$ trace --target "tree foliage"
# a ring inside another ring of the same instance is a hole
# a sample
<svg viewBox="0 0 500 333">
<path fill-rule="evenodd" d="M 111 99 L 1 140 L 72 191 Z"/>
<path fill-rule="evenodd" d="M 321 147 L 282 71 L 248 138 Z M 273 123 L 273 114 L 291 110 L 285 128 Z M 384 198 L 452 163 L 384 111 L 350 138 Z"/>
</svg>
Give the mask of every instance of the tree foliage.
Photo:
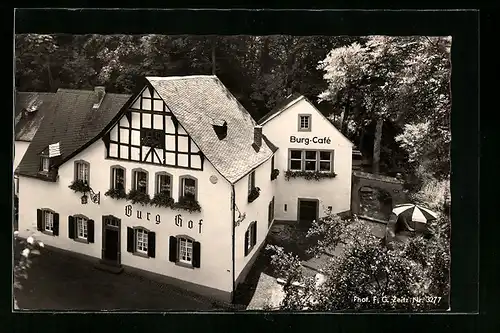
<svg viewBox="0 0 500 333">
<path fill-rule="evenodd" d="M 401 243 L 392 243 L 387 247 L 380 238 L 373 235 L 368 225 L 355 219 L 346 221 L 330 214 L 318 222 L 314 222 L 308 235 L 320 236 L 317 245 L 310 250 L 318 254 L 330 249 L 336 248 L 338 253 L 320 267 L 326 278 L 325 282 L 319 285 L 315 279 L 304 274 L 296 257 L 276 247 L 267 247 L 273 251 L 272 264 L 286 281 L 284 286 L 285 296 L 281 305 L 282 310 L 342 311 L 347 310 L 412 310 L 435 309 L 446 304 L 449 287 L 449 238 L 442 227 L 450 224 L 448 220 L 437 222 L 432 237 L 417 236 Z"/>
<path fill-rule="evenodd" d="M 404 37 L 370 36 L 362 41 L 332 49 L 324 60 L 320 62 L 318 68 L 324 71 L 324 78 L 328 85 L 327 89 L 319 95 L 319 101 L 328 101 L 344 113 L 342 131 L 347 135 L 347 124 L 352 118 L 360 131 L 372 121 L 391 121 L 402 127 L 403 133 L 396 139 L 404 149 L 408 151 L 411 160 L 429 160 L 430 168 L 435 170 L 436 176 L 449 174 L 449 153 L 450 133 L 449 118 L 451 109 L 450 94 L 450 55 L 451 39 L 442 37 Z M 375 133 L 375 140 L 374 159 L 380 154 L 381 133 Z M 381 131 L 381 124 L 376 127 Z"/>
</svg>

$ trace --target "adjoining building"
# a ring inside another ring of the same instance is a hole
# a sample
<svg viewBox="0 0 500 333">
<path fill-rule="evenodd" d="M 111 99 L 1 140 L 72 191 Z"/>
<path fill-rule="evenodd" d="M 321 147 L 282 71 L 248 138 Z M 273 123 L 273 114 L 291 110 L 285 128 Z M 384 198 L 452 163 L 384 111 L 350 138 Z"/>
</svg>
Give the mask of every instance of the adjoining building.
<svg viewBox="0 0 500 333">
<path fill-rule="evenodd" d="M 263 132 L 279 149 L 276 154 L 273 167 L 285 174 L 276 180 L 275 209 L 275 219 L 282 221 L 298 221 L 306 227 L 310 226 L 311 221 L 322 217 L 328 212 L 336 214 L 350 211 L 351 184 L 352 174 L 352 154 L 353 144 L 302 95 L 293 94 L 265 116 L 258 121 L 263 128 Z"/>
<path fill-rule="evenodd" d="M 308 222 L 323 215 L 323 208 L 335 213 L 350 210 L 351 144 L 303 96 L 291 101 L 258 124 L 216 76 L 185 76 L 181 77 L 147 77 L 138 91 L 132 95 L 112 94 L 99 87 L 92 91 L 60 89 L 54 94 L 50 108 L 17 168 L 19 179 L 19 233 L 22 238 L 34 234 L 47 245 L 84 255 L 115 272 L 124 269 L 138 270 L 195 292 L 230 302 L 237 285 L 243 281 L 265 241 L 268 232 L 274 220 Z"/>
</svg>

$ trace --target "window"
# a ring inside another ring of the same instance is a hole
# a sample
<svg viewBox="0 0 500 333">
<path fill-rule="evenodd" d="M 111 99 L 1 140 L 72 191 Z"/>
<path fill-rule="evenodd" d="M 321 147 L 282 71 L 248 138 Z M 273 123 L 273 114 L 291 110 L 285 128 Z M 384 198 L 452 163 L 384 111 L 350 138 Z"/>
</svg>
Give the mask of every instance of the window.
<svg viewBox="0 0 500 333">
<path fill-rule="evenodd" d="M 330 172 L 332 171 L 332 152 L 328 151 L 320 151 L 319 154 L 319 171 L 323 171 Z"/>
<path fill-rule="evenodd" d="M 140 133 L 141 137 L 141 143 L 143 146 L 147 146 L 162 149 L 166 148 L 165 147 L 165 133 L 163 130 L 144 128 L 142 128 Z"/>
<path fill-rule="evenodd" d="M 313 171 L 326 172 L 333 172 L 333 151 L 301 150 L 290 150 L 289 157 L 289 171 L 308 171 L 315 172 Z"/>
<path fill-rule="evenodd" d="M 183 197 L 190 200 L 197 200 L 197 182 L 195 178 L 187 176 L 182 176 L 181 178 L 180 197 Z"/>
<path fill-rule="evenodd" d="M 144 193 L 148 194 L 148 173 L 144 170 L 140 169 L 142 170 L 133 170 L 133 190 L 135 190 Z"/>
<path fill-rule="evenodd" d="M 78 217 L 76 218 L 77 228 L 77 238 L 86 240 L 88 236 L 88 230 L 87 219 L 86 219 L 82 217 Z"/>
<path fill-rule="evenodd" d="M 82 215 L 76 215 L 72 216 L 68 216 L 68 237 L 76 241 L 86 243 L 94 243 L 94 221 Z"/>
<path fill-rule="evenodd" d="M 248 185 L 248 195 L 250 196 L 255 187 L 255 171 L 253 171 L 249 174 Z"/>
<path fill-rule="evenodd" d="M 49 170 L 50 165 L 50 161 L 49 157 L 41 157 L 41 166 L 40 170 L 44 172 L 48 172 Z"/>
<path fill-rule="evenodd" d="M 287 204 L 284 204 L 284 210 L 286 213 L 287 209 Z"/>
<path fill-rule="evenodd" d="M 144 257 L 155 258 L 156 233 L 148 230 L 142 227 L 127 227 L 127 251 L 136 255 Z"/>
<path fill-rule="evenodd" d="M 290 170 L 302 170 L 302 151 L 298 150 L 291 150 L 290 153 Z"/>
<path fill-rule="evenodd" d="M 309 114 L 301 114 L 299 115 L 298 124 L 298 131 L 311 131 L 311 115 Z"/>
<path fill-rule="evenodd" d="M 89 177 L 90 165 L 88 162 L 84 161 L 75 161 L 75 180 L 83 181 L 89 183 Z"/>
<path fill-rule="evenodd" d="M 273 197 L 269 204 L 268 211 L 268 228 L 270 227 L 274 219 L 274 195 Z"/>
<path fill-rule="evenodd" d="M 111 168 L 112 172 L 112 189 L 117 190 L 125 190 L 125 169 L 119 166 L 114 166 Z"/>
<path fill-rule="evenodd" d="M 59 236 L 59 214 L 49 209 L 46 208 L 42 209 L 37 209 L 37 230 L 43 233 L 55 236 Z"/>
<path fill-rule="evenodd" d="M 53 223 L 54 217 L 53 213 L 48 211 L 44 211 L 44 230 L 48 232 L 53 232 Z"/>
<path fill-rule="evenodd" d="M 137 252 L 147 254 L 148 248 L 148 235 L 147 231 L 141 229 L 137 229 L 136 232 L 136 250 Z"/>
<path fill-rule="evenodd" d="M 317 152 L 315 151 L 305 151 L 305 171 L 316 171 L 317 169 Z"/>
<path fill-rule="evenodd" d="M 196 241 L 190 237 L 185 235 L 180 235 L 178 236 L 170 236 L 169 241 L 169 261 L 173 262 L 177 265 L 189 268 L 200 268 L 201 247 L 200 243 Z"/>
<path fill-rule="evenodd" d="M 184 263 L 191 264 L 192 264 L 193 245 L 193 241 L 189 239 L 183 238 L 178 238 L 179 248 L 179 261 Z"/>
<path fill-rule="evenodd" d="M 245 233 L 245 256 L 249 254 L 252 250 L 256 243 L 257 237 L 257 225 L 256 221 L 252 221 L 254 222 L 251 222 L 246 232 Z"/>
<path fill-rule="evenodd" d="M 165 194 L 169 197 L 172 197 L 172 176 L 166 173 L 157 173 L 156 178 L 156 194 Z"/>
</svg>

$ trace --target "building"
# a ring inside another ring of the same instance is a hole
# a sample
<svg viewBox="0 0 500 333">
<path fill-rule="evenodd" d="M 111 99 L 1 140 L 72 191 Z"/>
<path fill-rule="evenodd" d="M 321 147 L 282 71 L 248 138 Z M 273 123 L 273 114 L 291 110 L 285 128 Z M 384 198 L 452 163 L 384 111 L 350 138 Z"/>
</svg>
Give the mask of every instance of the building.
<svg viewBox="0 0 500 333">
<path fill-rule="evenodd" d="M 46 112 L 50 112 L 50 103 L 53 97 L 54 93 L 24 92 L 16 92 L 15 97 L 14 124 L 15 128 L 14 135 L 14 149 L 13 170 L 15 170 L 19 164 L 42 121 Z M 18 195 L 18 186 L 17 175 L 14 178 L 14 193 Z"/>
<path fill-rule="evenodd" d="M 276 179 L 274 208 L 275 220 L 280 221 L 297 221 L 305 227 L 310 226 L 312 220 L 316 220 L 325 215 L 327 211 L 334 213 L 341 213 L 350 211 L 352 168 L 352 154 L 353 144 L 302 95 L 292 94 L 259 121 L 267 138 L 279 148 L 273 162 L 276 173 L 285 173 Z"/>
<path fill-rule="evenodd" d="M 54 94 L 50 112 L 44 119 L 17 168 L 19 179 L 19 233 L 22 238 L 35 233 L 45 244 L 86 256 L 117 271 L 122 269 L 141 270 L 169 282 L 218 299 L 229 301 L 238 283 L 243 280 L 264 241 L 273 218 L 274 183 L 271 179 L 273 157 L 277 149 L 262 133 L 262 129 L 215 76 L 162 77 L 147 77 L 140 91 L 132 95 L 109 94 L 101 86 L 92 91 L 60 89 Z"/>
<path fill-rule="evenodd" d="M 352 144 L 303 96 L 293 95 L 257 123 L 216 76 L 186 76 L 182 77 L 146 77 L 136 94 L 128 95 L 107 93 L 102 86 L 92 91 L 60 89 L 53 95 L 50 108 L 17 168 L 19 179 L 19 232 L 21 237 L 27 237 L 35 233 L 45 244 L 85 256 L 110 271 L 137 270 L 161 280 L 221 300 L 230 301 L 238 284 L 244 280 L 265 240 L 272 223 L 276 220 L 293 222 L 298 221 L 306 226 L 329 210 L 334 213 L 350 211 Z"/>
</svg>

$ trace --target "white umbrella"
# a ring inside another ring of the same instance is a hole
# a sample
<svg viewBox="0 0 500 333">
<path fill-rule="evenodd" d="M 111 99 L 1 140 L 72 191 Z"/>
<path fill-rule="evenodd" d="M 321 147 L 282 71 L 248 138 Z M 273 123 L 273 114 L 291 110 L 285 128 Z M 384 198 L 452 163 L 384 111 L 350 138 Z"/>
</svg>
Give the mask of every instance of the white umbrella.
<svg viewBox="0 0 500 333">
<path fill-rule="evenodd" d="M 398 205 L 393 209 L 392 213 L 396 215 L 399 219 L 402 215 L 405 219 L 405 221 L 419 222 L 420 223 L 427 224 L 429 221 L 437 219 L 438 215 L 434 212 L 430 210 L 419 205 L 413 204 L 401 204 L 403 205 Z"/>
</svg>

